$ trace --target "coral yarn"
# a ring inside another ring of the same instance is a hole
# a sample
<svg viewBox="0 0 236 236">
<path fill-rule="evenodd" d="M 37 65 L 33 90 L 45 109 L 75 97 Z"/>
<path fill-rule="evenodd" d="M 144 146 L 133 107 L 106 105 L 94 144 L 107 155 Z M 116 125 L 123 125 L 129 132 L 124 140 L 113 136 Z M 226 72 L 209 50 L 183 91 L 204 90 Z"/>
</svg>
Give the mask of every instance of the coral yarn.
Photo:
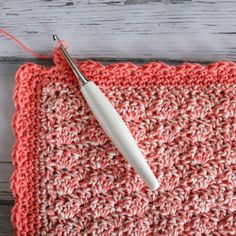
<svg viewBox="0 0 236 236">
<path fill-rule="evenodd" d="M 154 172 L 160 181 L 160 188 L 152 193 L 111 143 L 96 121 L 81 94 L 77 80 L 57 50 L 54 55 L 55 66 L 48 68 L 28 62 L 20 67 L 16 74 L 16 82 L 14 97 L 16 111 L 13 121 L 16 142 L 13 153 L 14 173 L 11 180 L 11 186 L 15 199 L 15 205 L 12 211 L 12 220 L 16 235 L 171 235 L 236 235 L 236 64 L 232 62 L 218 62 L 205 66 L 187 63 L 177 66 L 170 66 L 160 62 L 154 62 L 143 65 L 135 65 L 129 62 L 112 64 L 106 66 L 94 61 L 86 61 L 79 63 L 79 67 L 87 77 L 98 85 L 109 98 L 130 129 Z"/>
</svg>

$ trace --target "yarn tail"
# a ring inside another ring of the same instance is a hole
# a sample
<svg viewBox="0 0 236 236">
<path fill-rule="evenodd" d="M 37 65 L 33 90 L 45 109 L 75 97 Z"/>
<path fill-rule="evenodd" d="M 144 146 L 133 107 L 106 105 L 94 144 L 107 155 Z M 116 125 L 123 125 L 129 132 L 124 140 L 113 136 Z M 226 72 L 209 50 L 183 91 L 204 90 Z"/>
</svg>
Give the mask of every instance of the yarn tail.
<svg viewBox="0 0 236 236">
<path fill-rule="evenodd" d="M 1 33 L 12 41 L 14 42 L 21 48 L 30 55 L 31 55 L 40 59 L 52 59 L 52 55 L 45 55 L 37 53 L 32 50 L 26 46 L 19 40 L 13 35 L 4 29 L 2 28 L 0 28 L 0 31 Z"/>
</svg>

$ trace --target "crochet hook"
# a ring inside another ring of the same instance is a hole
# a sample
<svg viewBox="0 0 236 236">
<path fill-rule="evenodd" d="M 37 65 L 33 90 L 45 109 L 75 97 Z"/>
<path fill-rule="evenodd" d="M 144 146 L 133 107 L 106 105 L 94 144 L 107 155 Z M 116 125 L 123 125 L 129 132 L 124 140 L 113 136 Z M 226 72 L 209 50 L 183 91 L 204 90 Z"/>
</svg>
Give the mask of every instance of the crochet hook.
<svg viewBox="0 0 236 236">
<path fill-rule="evenodd" d="M 93 114 L 101 126 L 112 142 L 117 148 L 120 152 L 141 177 L 151 190 L 155 190 L 160 186 L 158 181 L 140 150 L 136 142 L 125 123 L 121 117 L 112 105 L 108 99 L 97 86 L 93 82 L 88 80 L 82 73 L 74 62 L 65 48 L 62 43 L 58 46 L 61 52 L 67 61 L 80 83 L 81 87 L 81 91 L 85 99 Z M 57 35 L 53 34 L 53 38 L 55 42 L 61 42 Z"/>
</svg>

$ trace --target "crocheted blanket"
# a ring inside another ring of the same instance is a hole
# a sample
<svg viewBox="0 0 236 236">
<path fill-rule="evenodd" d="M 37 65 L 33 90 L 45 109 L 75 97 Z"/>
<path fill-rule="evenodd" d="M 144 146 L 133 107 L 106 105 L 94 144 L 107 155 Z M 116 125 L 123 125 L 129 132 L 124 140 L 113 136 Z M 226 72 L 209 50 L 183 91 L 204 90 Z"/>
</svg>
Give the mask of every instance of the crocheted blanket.
<svg viewBox="0 0 236 236">
<path fill-rule="evenodd" d="M 218 62 L 205 66 L 187 63 L 176 66 L 170 66 L 160 62 L 154 62 L 143 65 L 136 65 L 128 62 L 111 64 L 106 66 L 94 61 L 86 61 L 79 63 L 79 67 L 88 79 L 94 81 L 106 95 L 120 114 L 133 134 L 152 169 L 160 181 L 160 188 L 152 193 L 112 144 L 96 121 L 80 92 L 78 82 L 59 52 L 55 52 L 54 58 L 55 66 L 49 68 L 29 62 L 20 67 L 16 74 L 16 83 L 14 97 L 16 112 L 13 121 L 16 142 L 13 153 L 14 173 L 12 177 L 12 189 L 15 199 L 15 205 L 12 211 L 12 221 L 17 235 L 192 235 L 236 235 L 236 64 L 232 62 Z"/>
</svg>

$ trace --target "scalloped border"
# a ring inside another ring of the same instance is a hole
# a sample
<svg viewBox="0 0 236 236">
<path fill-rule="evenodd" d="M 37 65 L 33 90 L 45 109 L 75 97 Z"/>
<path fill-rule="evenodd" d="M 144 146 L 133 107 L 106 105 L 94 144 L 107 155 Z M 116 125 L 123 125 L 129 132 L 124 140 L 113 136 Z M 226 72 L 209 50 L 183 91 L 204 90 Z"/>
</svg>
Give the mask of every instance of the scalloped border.
<svg viewBox="0 0 236 236">
<path fill-rule="evenodd" d="M 37 171 L 38 167 L 37 157 L 37 151 L 38 145 L 37 136 L 39 131 L 40 121 L 37 117 L 39 105 L 38 99 L 40 98 L 41 88 L 48 83 L 54 81 L 58 81 L 57 75 L 59 78 L 63 74 L 64 80 L 77 86 L 78 84 L 64 59 L 58 54 L 54 53 L 54 61 L 55 65 L 50 68 L 28 62 L 21 66 L 17 70 L 15 78 L 16 82 L 13 98 L 16 110 L 12 120 L 12 127 L 14 131 L 16 141 L 12 153 L 12 159 L 14 167 L 14 171 L 11 178 L 11 187 L 15 200 L 15 204 L 12 210 L 12 215 L 11 219 L 15 230 L 15 235 L 22 235 L 22 233 L 27 233 L 27 235 L 35 235 L 39 230 L 40 225 L 39 212 L 39 208 L 37 204 L 38 192 L 39 188 Z M 175 66 L 171 66 L 161 62 L 151 62 L 140 66 L 130 62 L 120 62 L 111 64 L 106 66 L 99 62 L 93 61 L 83 61 L 78 64 L 83 73 L 90 79 L 97 83 L 102 88 L 109 87 L 115 84 L 121 87 L 130 85 L 139 87 L 151 85 L 169 85 L 178 86 L 187 85 L 192 86 L 199 85 L 204 87 L 213 83 L 236 84 L 236 63 L 230 61 L 226 62 L 222 61 L 204 65 L 189 63 L 185 63 Z M 33 189 L 30 192 L 29 185 Z M 27 199 L 24 197 L 31 196 Z"/>
</svg>

